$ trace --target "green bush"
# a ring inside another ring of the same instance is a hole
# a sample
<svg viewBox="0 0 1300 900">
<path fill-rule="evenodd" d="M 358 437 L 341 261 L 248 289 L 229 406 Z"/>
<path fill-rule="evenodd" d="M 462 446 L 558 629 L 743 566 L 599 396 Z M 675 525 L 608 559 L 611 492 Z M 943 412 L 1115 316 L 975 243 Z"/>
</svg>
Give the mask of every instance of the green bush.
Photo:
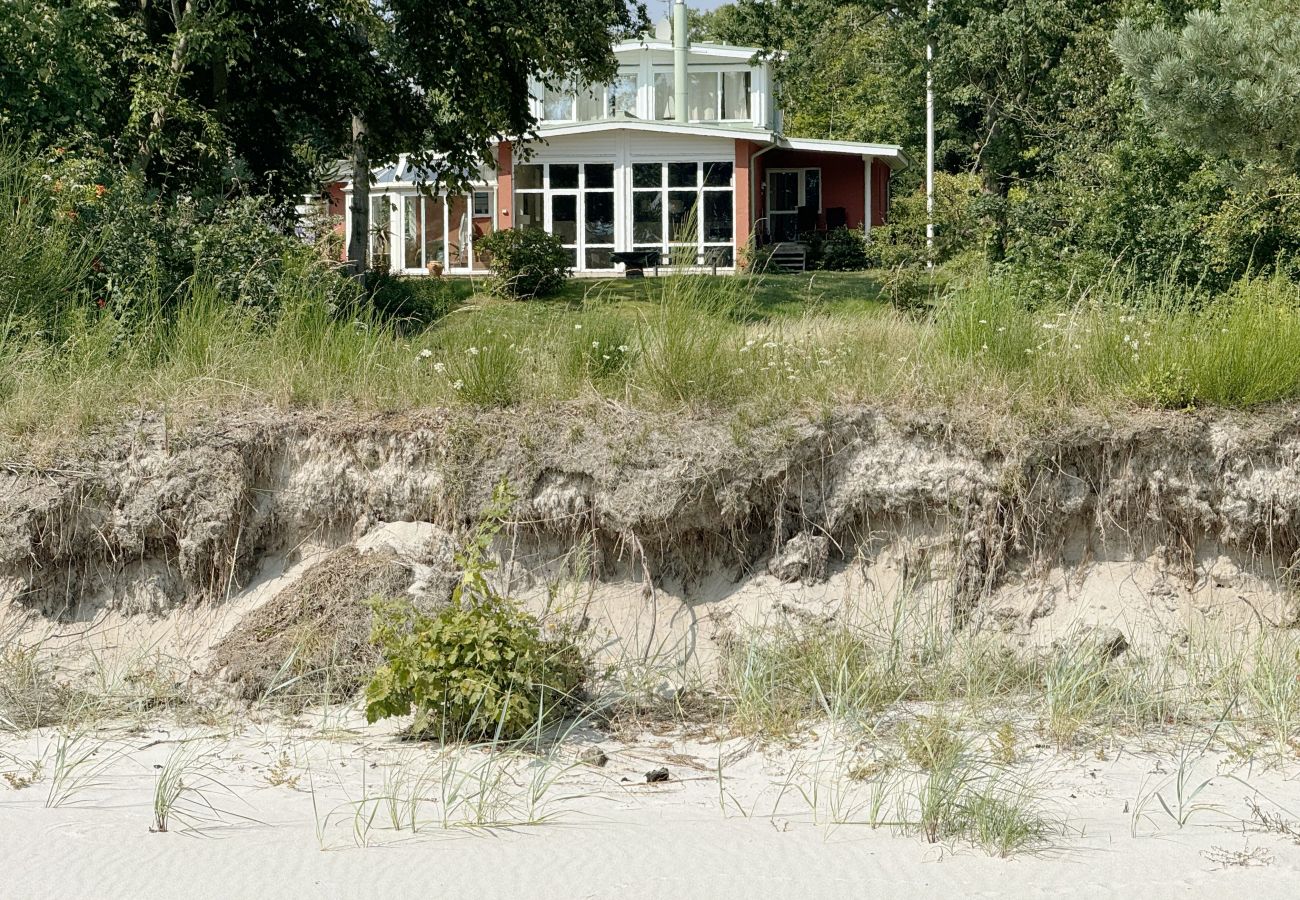
<svg viewBox="0 0 1300 900">
<path fill-rule="evenodd" d="M 539 621 L 490 587 L 485 576 L 494 566 L 484 557 L 512 501 L 504 483 L 497 488 L 491 509 L 466 550 L 456 558 L 464 573 L 448 606 L 431 616 L 415 610 L 408 601 L 375 601 L 372 639 L 385 658 L 366 688 L 366 712 L 368 721 L 414 712 L 413 733 L 452 739 L 514 740 L 541 726 L 568 707 L 583 678 L 583 659 L 574 642 L 562 636 L 548 637 Z"/>
<path fill-rule="evenodd" d="M 860 231 L 843 227 L 829 231 L 822 241 L 819 268 L 830 271 L 861 271 L 870 267 L 870 261 L 867 253 L 866 236 Z"/>
<path fill-rule="evenodd" d="M 478 241 L 478 246 L 491 255 L 491 266 L 494 274 L 493 287 L 499 294 L 518 299 L 529 299 L 552 295 L 562 288 L 570 274 L 570 251 L 564 248 L 558 237 L 537 229 L 507 229 L 491 233 Z"/>
<path fill-rule="evenodd" d="M 393 322 L 403 331 L 414 331 L 434 323 L 457 307 L 469 297 L 473 289 L 472 283 L 462 279 L 447 279 L 428 277 L 402 277 L 386 272 L 371 272 L 367 280 L 371 288 L 371 305 L 383 320 Z"/>
</svg>

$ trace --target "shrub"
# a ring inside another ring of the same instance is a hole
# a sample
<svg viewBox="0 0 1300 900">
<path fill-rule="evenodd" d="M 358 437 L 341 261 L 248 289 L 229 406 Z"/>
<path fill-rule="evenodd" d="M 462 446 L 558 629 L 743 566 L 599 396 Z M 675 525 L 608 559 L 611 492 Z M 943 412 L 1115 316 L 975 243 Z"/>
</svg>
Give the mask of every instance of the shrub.
<svg viewBox="0 0 1300 900">
<path fill-rule="evenodd" d="M 414 331 L 434 323 L 461 304 L 472 292 L 472 285 L 466 280 L 423 277 L 399 277 L 387 272 L 372 272 L 367 281 L 372 286 L 370 303 L 383 320 L 392 322 L 403 330 Z"/>
<path fill-rule="evenodd" d="M 372 636 L 386 660 L 375 672 L 366 690 L 366 713 L 369 721 L 414 712 L 412 732 L 473 740 L 487 738 L 510 740 L 523 736 L 566 707 L 583 679 L 582 658 L 574 643 L 564 636 L 548 637 L 539 621 L 490 587 L 485 576 L 494 566 L 484 557 L 513 499 L 503 483 L 497 487 L 491 508 L 467 548 L 456 558 L 464 573 L 447 606 L 432 616 L 415 610 L 408 601 L 375 601 Z"/>
<path fill-rule="evenodd" d="M 506 296 L 521 299 L 530 299 L 554 294 L 562 288 L 570 273 L 570 255 L 557 236 L 535 229 L 518 230 L 508 229 L 494 232 L 479 240 L 478 247 L 491 254 L 494 290 Z"/>
<path fill-rule="evenodd" d="M 844 227 L 832 230 L 828 232 L 822 242 L 820 268 L 829 271 L 860 271 L 869 268 L 870 262 L 867 252 L 865 233 Z"/>
</svg>

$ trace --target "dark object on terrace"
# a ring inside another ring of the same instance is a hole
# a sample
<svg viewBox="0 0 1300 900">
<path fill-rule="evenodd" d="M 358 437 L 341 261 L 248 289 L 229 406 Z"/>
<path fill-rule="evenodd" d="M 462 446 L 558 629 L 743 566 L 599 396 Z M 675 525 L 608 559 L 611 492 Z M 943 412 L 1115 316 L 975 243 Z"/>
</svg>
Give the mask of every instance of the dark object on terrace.
<svg viewBox="0 0 1300 900">
<path fill-rule="evenodd" d="M 667 782 L 670 778 L 668 768 L 662 767 L 646 772 L 646 783 L 656 783 Z"/>
<path fill-rule="evenodd" d="M 840 228 L 846 227 L 847 223 L 846 207 L 828 207 L 825 211 L 826 228 L 828 232 Z"/>
<path fill-rule="evenodd" d="M 807 204 L 798 208 L 797 213 L 797 233 L 801 235 L 816 231 L 818 224 L 818 212 L 817 207 Z"/>
<path fill-rule="evenodd" d="M 660 259 L 660 250 L 635 250 L 611 253 L 611 258 L 614 263 L 621 263 L 625 265 L 625 278 L 632 279 L 644 277 L 644 268 L 653 266 L 658 267 Z"/>
</svg>

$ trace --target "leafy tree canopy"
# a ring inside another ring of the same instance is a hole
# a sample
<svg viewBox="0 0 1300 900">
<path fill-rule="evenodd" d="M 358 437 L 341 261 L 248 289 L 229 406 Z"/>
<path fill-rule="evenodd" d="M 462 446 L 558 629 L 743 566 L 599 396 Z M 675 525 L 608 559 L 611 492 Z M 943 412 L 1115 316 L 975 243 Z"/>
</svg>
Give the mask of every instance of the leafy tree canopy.
<svg viewBox="0 0 1300 900">
<path fill-rule="evenodd" d="M 1113 45 L 1145 111 L 1170 137 L 1211 157 L 1276 168 L 1288 172 L 1300 172 L 1300 9 L 1290 0 L 1224 0 L 1218 10 L 1193 10 L 1179 28 L 1160 23 L 1150 28 L 1132 20 L 1121 23 Z"/>
</svg>

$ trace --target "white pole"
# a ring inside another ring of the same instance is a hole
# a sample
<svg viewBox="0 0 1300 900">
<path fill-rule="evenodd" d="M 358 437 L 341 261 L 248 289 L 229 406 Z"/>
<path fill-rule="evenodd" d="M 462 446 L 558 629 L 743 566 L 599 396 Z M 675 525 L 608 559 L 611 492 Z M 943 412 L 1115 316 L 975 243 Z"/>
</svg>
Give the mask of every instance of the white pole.
<svg viewBox="0 0 1300 900">
<path fill-rule="evenodd" d="M 933 64 L 933 44 L 928 32 L 926 51 L 926 204 L 927 221 L 926 228 L 927 268 L 933 268 L 934 228 L 934 164 L 935 148 L 934 103 L 932 70 Z M 932 28 L 931 16 L 935 0 L 927 0 L 927 29 Z"/>
</svg>

